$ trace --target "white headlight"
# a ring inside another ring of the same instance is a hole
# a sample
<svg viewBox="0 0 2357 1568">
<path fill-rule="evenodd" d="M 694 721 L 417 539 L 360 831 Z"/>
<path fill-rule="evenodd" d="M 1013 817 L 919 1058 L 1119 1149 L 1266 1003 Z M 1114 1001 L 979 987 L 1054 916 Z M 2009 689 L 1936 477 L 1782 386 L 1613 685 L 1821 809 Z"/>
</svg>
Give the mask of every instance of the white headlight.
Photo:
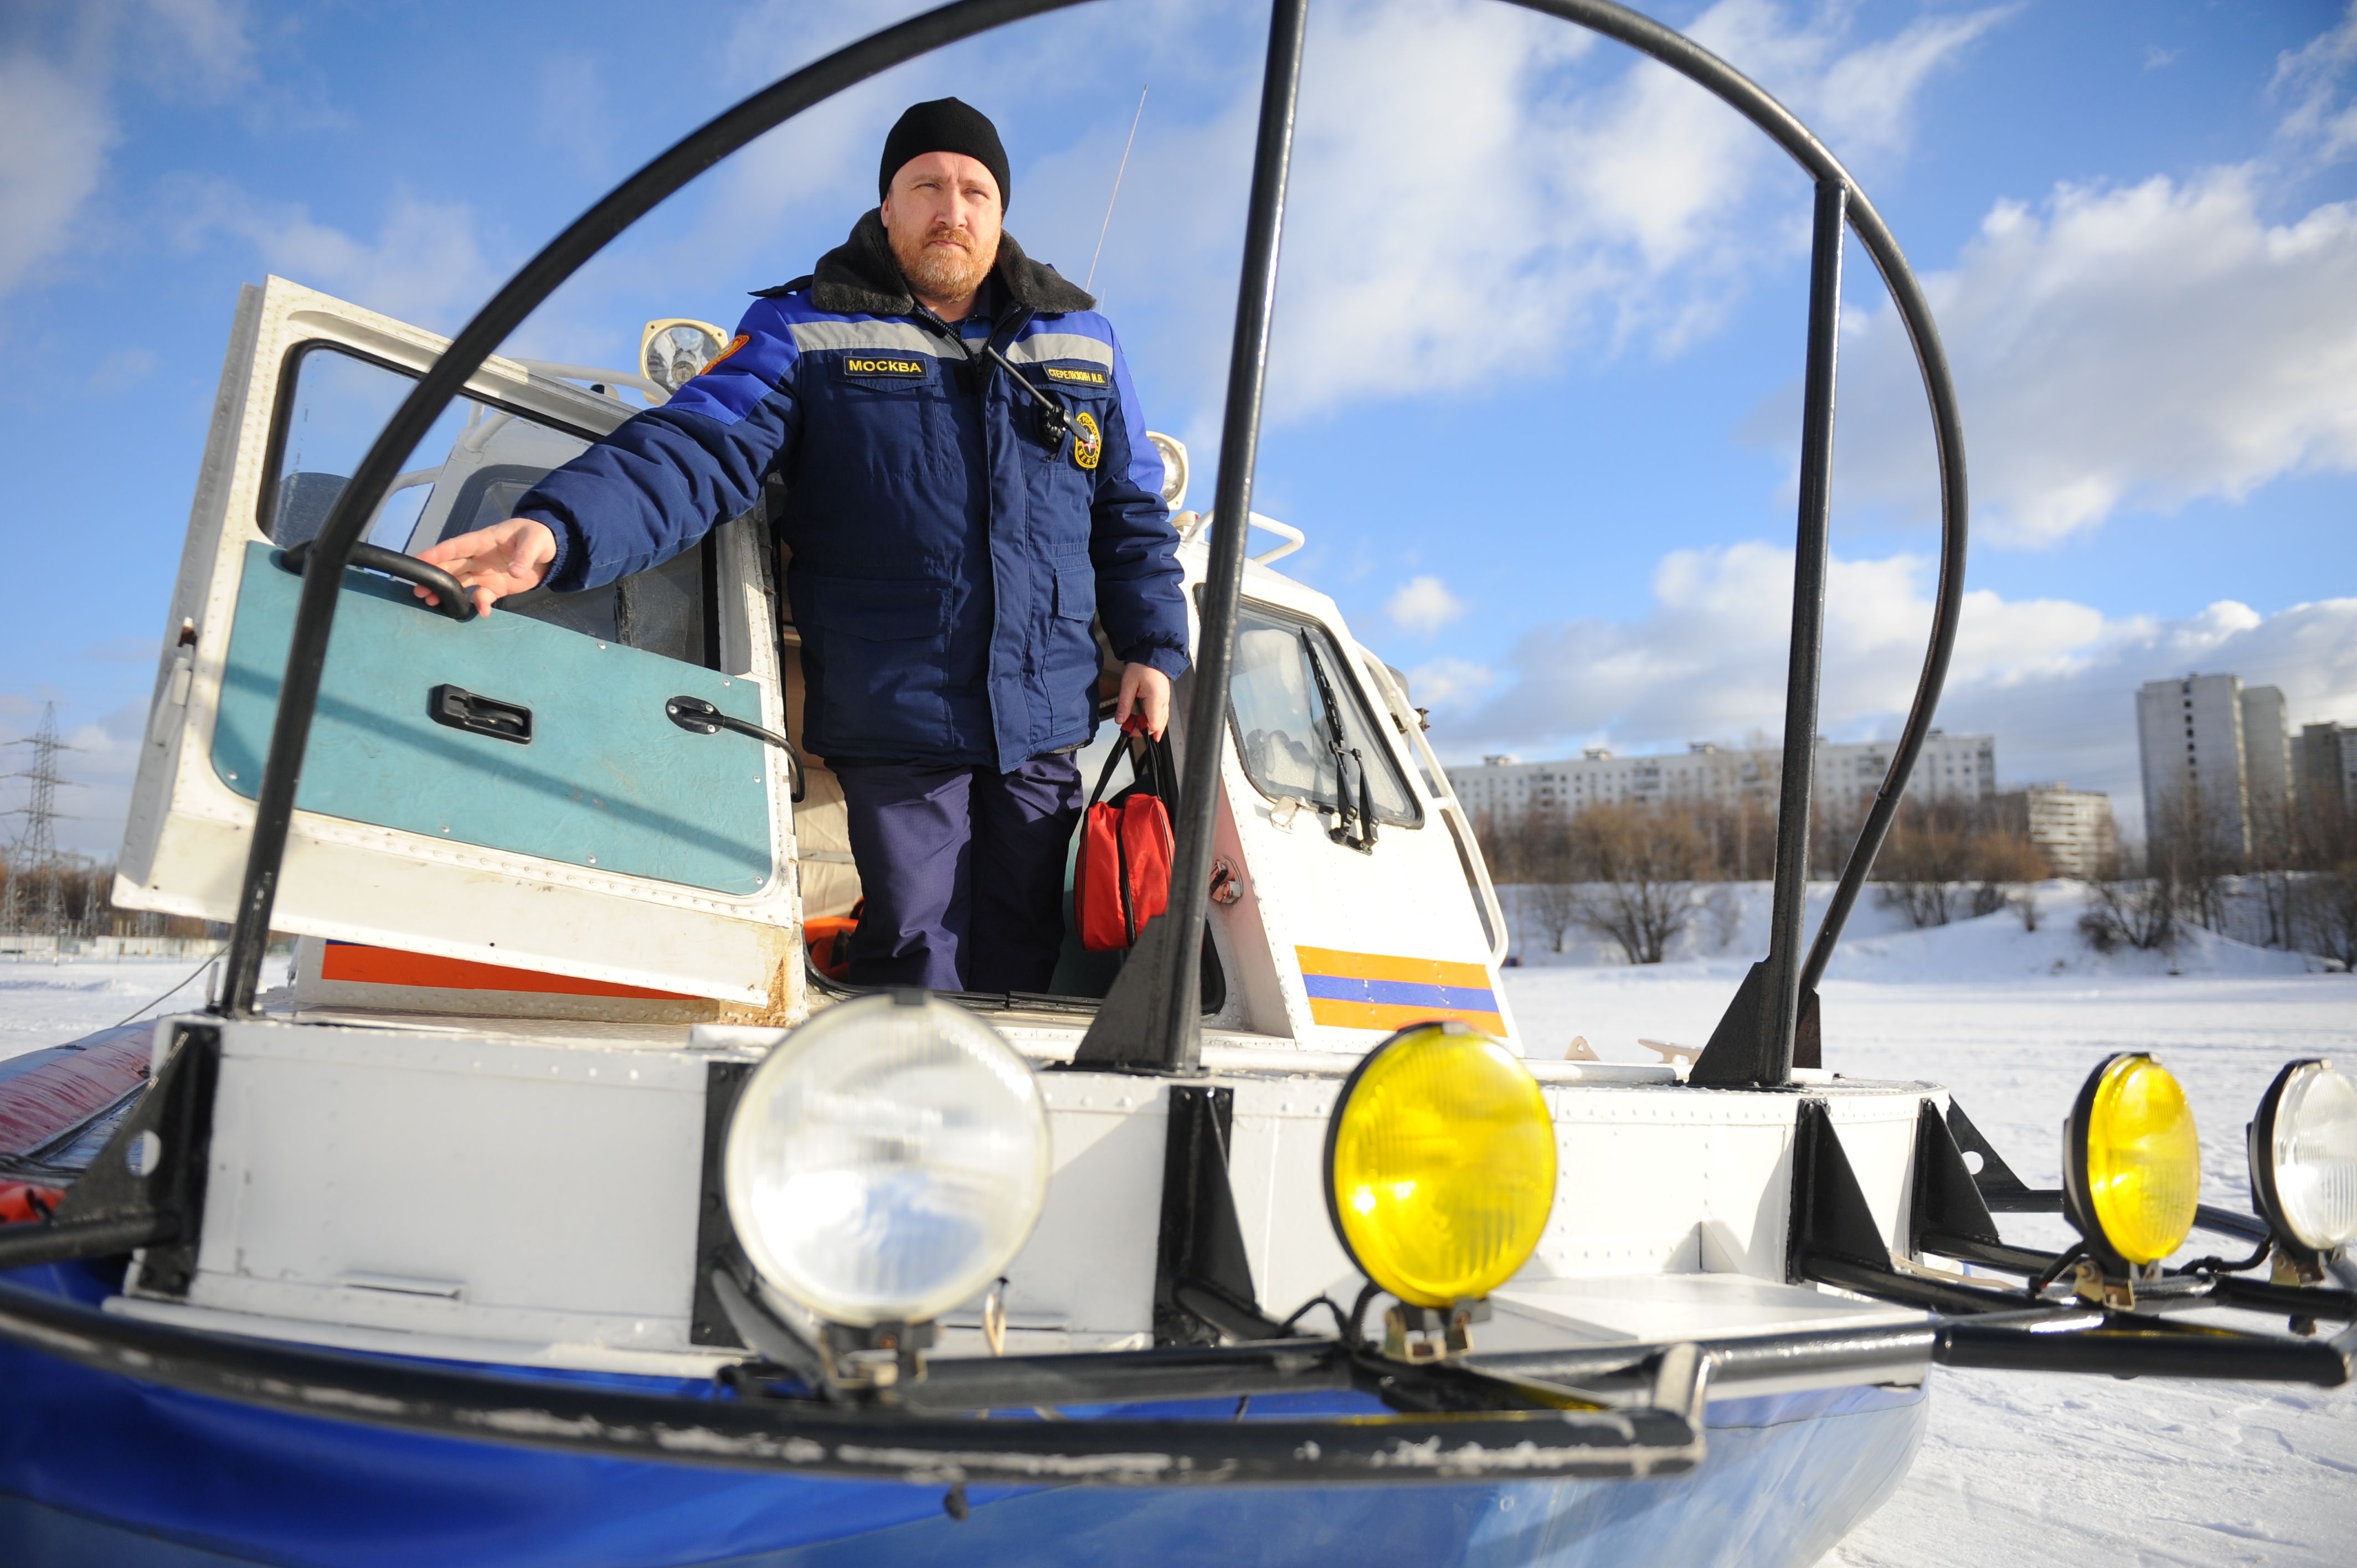
<svg viewBox="0 0 2357 1568">
<path fill-rule="evenodd" d="M 2255 1197 L 2263 1213 L 2288 1239 L 2320 1253 L 2337 1251 L 2357 1237 L 2357 1083 L 2322 1059 L 2290 1063 L 2271 1085 L 2250 1128 L 2249 1149 Z"/>
<path fill-rule="evenodd" d="M 751 1263 L 770 1284 L 822 1318 L 848 1326 L 927 1321 L 985 1289 L 1027 1240 L 1044 1200 L 1050 1167 L 1048 1119 L 1030 1067 L 987 1026 L 963 1007 L 913 992 L 866 997 L 828 1008 L 790 1034 L 747 1080 L 725 1140 L 724 1189 L 736 1232 Z"/>
</svg>

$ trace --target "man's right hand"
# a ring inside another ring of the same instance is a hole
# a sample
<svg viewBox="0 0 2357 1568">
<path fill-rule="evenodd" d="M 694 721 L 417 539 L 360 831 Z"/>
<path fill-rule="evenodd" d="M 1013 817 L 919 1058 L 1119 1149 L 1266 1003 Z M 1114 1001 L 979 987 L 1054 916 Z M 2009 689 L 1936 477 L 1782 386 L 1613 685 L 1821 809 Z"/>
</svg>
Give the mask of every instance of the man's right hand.
<svg viewBox="0 0 2357 1568">
<path fill-rule="evenodd" d="M 474 595 L 479 611 L 488 613 L 498 599 L 539 586 L 557 551 L 553 531 L 536 520 L 514 518 L 483 529 L 447 539 L 420 553 L 418 559 L 447 570 Z M 415 587 L 413 592 L 430 605 L 438 605 L 438 596 L 425 587 Z"/>
</svg>

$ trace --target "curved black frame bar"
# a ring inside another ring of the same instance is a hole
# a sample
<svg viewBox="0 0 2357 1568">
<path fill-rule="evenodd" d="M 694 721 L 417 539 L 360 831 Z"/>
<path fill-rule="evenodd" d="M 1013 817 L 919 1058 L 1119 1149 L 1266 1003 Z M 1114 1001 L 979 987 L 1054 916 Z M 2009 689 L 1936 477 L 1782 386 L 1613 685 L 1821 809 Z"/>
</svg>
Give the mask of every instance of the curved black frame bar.
<svg viewBox="0 0 2357 1568">
<path fill-rule="evenodd" d="M 1770 95 L 1712 53 L 1674 29 L 1607 0 L 1505 0 L 1577 24 L 1631 46 L 1707 89 L 1762 131 L 1818 182 L 1839 184 L 1846 193 L 1846 221 L 1875 264 L 1909 333 L 1930 402 L 1941 482 L 1942 548 L 1931 639 L 1914 698 L 1890 765 L 1809 951 L 1799 980 L 1803 993 L 1816 987 L 1894 815 L 1929 730 L 1953 654 L 1961 613 L 1969 515 L 1961 416 L 1946 355 L 1922 290 L 1884 220 L 1855 179 L 1813 133 Z"/>
<path fill-rule="evenodd" d="M 958 0 L 842 48 L 728 109 L 630 176 L 524 265 L 467 325 L 403 403 L 342 490 L 313 546 L 335 569 L 306 574 L 218 1007 L 225 1015 L 252 1013 L 340 581 L 367 519 L 405 456 L 466 381 L 533 309 L 619 232 L 714 163 L 805 109 L 891 66 L 1008 23 L 1065 8 L 1082 0 Z M 1798 980 L 1803 993 L 1815 986 L 1883 839 L 1928 732 L 1953 648 L 1962 597 L 1968 509 L 1959 412 L 1943 350 L 1923 295 L 1887 225 L 1837 158 L 1781 104 L 1734 68 L 1670 27 L 1607 0 L 1508 0 L 1621 41 L 1712 91 L 1775 141 L 1816 181 L 1845 193 L 1847 220 L 1880 272 L 1914 346 L 1931 407 L 1942 479 L 1942 559 L 1931 640 L 1910 712 L 1891 763 Z M 1275 0 L 1215 503 L 1222 515 L 1242 516 L 1248 508 L 1307 0 Z M 1205 915 L 1216 749 L 1189 748 L 1167 938 L 1135 976 L 1163 1003 L 1192 995 Z M 1241 575 L 1244 529 L 1214 535 L 1189 733 L 1215 736 Z M 1193 1069 L 1200 1026 L 1196 1007 L 1162 1004 L 1146 1012 L 1158 1036 L 1123 1065 L 1180 1071 Z"/>
</svg>

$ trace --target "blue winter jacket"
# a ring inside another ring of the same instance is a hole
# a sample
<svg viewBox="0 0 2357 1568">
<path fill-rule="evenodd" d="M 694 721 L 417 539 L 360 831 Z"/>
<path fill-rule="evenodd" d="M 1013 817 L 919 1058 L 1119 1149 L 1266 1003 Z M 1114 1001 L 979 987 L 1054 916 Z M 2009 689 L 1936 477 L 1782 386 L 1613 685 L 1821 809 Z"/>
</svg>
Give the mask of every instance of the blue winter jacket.
<svg viewBox="0 0 2357 1568">
<path fill-rule="evenodd" d="M 1006 239 L 977 311 L 944 336 L 921 321 L 872 210 L 813 275 L 759 295 L 728 350 L 662 407 L 640 413 L 539 483 L 516 510 L 550 526 L 558 544 L 546 583 L 560 591 L 597 586 L 665 561 L 754 503 L 770 471 L 785 481 L 780 538 L 791 550 L 786 596 L 802 640 L 807 749 L 831 760 L 920 760 L 1012 769 L 1036 757 L 1086 742 L 1094 730 L 1099 654 L 1090 626 L 1099 617 L 1115 654 L 1176 676 L 1187 667 L 1187 626 L 1175 532 L 1159 493 L 1164 475 L 1113 330 L 1089 296 Z M 1050 446 L 1042 410 L 980 352 L 985 339 L 1066 413 L 1067 432 Z"/>
</svg>

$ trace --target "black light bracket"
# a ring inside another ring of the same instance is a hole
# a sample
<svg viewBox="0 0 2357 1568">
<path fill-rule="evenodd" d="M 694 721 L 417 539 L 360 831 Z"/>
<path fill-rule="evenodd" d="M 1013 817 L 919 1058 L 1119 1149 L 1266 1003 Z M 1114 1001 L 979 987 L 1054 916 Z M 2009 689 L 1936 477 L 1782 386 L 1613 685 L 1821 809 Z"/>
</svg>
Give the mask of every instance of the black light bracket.
<svg viewBox="0 0 2357 1568">
<path fill-rule="evenodd" d="M 1423 1306 L 1397 1301 L 1386 1310 L 1380 1352 L 1386 1359 L 1414 1363 L 1463 1359 L 1473 1351 L 1472 1325 L 1489 1321 L 1492 1314 L 1487 1298 L 1455 1302 L 1445 1307 Z"/>
<path fill-rule="evenodd" d="M 1283 1337 L 1286 1331 L 1261 1311 L 1229 1174 L 1234 1090 L 1225 1087 L 1170 1085 L 1153 1304 L 1154 1337 L 1158 1346 L 1200 1345 Z"/>
<path fill-rule="evenodd" d="M 1877 1224 L 1824 1104 L 1813 1097 L 1802 1100 L 1796 1124 L 1787 1256 L 1790 1280 L 1823 1283 L 1938 1315 L 1938 1360 L 1989 1368 L 2291 1380 L 2337 1387 L 2349 1380 L 2357 1359 L 2357 1291 L 2258 1281 L 2196 1264 L 2179 1271 L 2099 1262 L 2083 1242 L 2057 1254 L 2003 1242 L 1987 1197 L 1992 1185 L 2019 1211 L 2060 1209 L 2033 1193 L 1989 1150 L 1977 1175 L 1967 1168 L 1954 1126 L 1972 1127 L 1953 1103 L 1944 1115 L 1928 1097 L 1918 1112 L 1913 1198 L 1908 1215 L 1913 1251 L 2024 1278 L 2022 1288 L 1926 1264 L 1892 1251 Z M 2295 1337 L 2221 1327 L 2190 1335 L 2166 1319 L 2171 1314 L 2201 1307 L 2230 1307 L 2287 1318 Z M 2202 1207 L 2197 1225 L 2240 1234 L 2257 1221 Z M 2349 1326 L 2332 1341 L 2302 1342 L 2319 1319 Z M 2060 1301 L 2047 1292 L 2059 1282 L 2070 1294 Z"/>
<path fill-rule="evenodd" d="M 889 1402 L 902 1389 L 923 1381 L 926 1376 L 925 1352 L 936 1343 L 937 1330 L 932 1323 L 888 1322 L 866 1326 L 825 1323 L 823 1332 L 827 1378 L 838 1390 L 871 1391 Z"/>
<path fill-rule="evenodd" d="M 1947 1132 L 1962 1155 L 1978 1162 L 1976 1170 L 1968 1165 L 1975 1188 L 1989 1210 L 1996 1212 L 2060 1212 L 2061 1189 L 2035 1189 L 2029 1187 L 2014 1171 L 1995 1146 L 1975 1126 L 1958 1101 L 1952 1097 L 1943 1119 Z"/>
<path fill-rule="evenodd" d="M 194 1276 L 209 1170 L 214 1092 L 219 1069 L 220 1030 L 210 1023 L 176 1019 L 158 1026 L 173 1031 L 173 1042 L 150 1085 L 47 1220 L 0 1227 L 0 1272 L 53 1262 L 113 1256 L 145 1248 L 139 1281 L 145 1290 L 167 1297 L 184 1296 Z"/>
</svg>

